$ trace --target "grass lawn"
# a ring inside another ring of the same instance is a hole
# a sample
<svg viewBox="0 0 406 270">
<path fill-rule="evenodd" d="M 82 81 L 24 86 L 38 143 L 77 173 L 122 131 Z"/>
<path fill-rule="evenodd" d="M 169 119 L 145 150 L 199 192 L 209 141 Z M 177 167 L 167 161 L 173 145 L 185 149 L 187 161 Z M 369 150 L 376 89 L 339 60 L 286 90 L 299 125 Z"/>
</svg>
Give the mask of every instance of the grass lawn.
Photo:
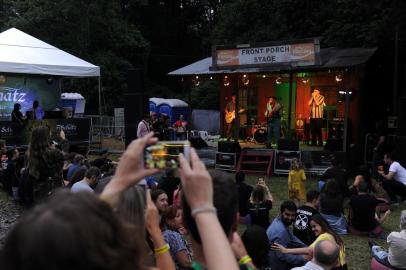
<svg viewBox="0 0 406 270">
<path fill-rule="evenodd" d="M 347 235 L 343 237 L 345 244 L 348 268 L 352 270 L 362 270 L 369 269 L 371 255 L 368 243 L 368 237 L 363 237 L 351 235 Z M 287 198 L 287 177 L 279 176 L 281 177 L 272 177 L 266 181 L 275 200 L 273 208 L 271 211 L 271 219 L 278 215 L 281 202 Z M 386 232 L 388 233 L 395 230 L 399 232 L 399 225 L 400 211 L 406 209 L 406 203 L 404 203 L 399 205 L 396 209 L 388 218 L 383 226 Z M 309 177 L 306 184 L 307 190 L 313 189 L 317 189 L 317 178 L 311 178 Z M 254 185 L 258 177 L 250 175 L 246 177 L 246 182 L 249 184 Z M 373 239 L 374 241 L 387 248 L 386 240 Z M 245 226 L 240 224 L 239 231 L 243 231 Z"/>
</svg>

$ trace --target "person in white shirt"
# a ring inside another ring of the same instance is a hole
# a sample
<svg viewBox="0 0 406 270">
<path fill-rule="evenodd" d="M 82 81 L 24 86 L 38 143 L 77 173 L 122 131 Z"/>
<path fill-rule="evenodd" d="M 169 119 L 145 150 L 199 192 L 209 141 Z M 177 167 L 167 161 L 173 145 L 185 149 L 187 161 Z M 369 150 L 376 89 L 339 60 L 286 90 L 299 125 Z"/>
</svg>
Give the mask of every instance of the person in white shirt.
<svg viewBox="0 0 406 270">
<path fill-rule="evenodd" d="M 93 188 L 97 185 L 98 182 L 101 177 L 101 171 L 96 167 L 90 167 L 87 171 L 85 175 L 84 179 L 74 184 L 71 189 L 72 192 L 80 192 L 84 191 L 89 192 L 94 192 Z"/>
<path fill-rule="evenodd" d="M 406 200 L 406 169 L 399 164 L 399 162 L 395 161 L 392 153 L 388 153 L 384 155 L 384 163 L 390 166 L 389 171 L 386 175 L 382 169 L 377 172 L 384 178 L 382 185 L 385 190 L 388 194 L 392 202 L 397 202 L 397 197 L 395 196 L 400 196 L 402 201 Z"/>
</svg>

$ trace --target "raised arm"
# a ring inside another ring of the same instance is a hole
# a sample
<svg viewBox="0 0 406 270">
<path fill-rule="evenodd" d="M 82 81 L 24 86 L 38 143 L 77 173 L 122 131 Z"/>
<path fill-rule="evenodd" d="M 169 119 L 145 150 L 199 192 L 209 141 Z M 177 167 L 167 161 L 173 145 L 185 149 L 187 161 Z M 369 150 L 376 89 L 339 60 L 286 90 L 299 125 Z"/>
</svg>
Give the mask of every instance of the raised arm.
<svg viewBox="0 0 406 270">
<path fill-rule="evenodd" d="M 146 146 L 156 143 L 158 139 L 153 137 L 153 133 L 152 132 L 147 135 L 131 142 L 122 156 L 118 164 L 115 174 L 112 179 L 107 185 L 100 196 L 100 198 L 106 201 L 113 207 L 115 207 L 119 199 L 121 193 L 138 182 L 145 177 L 156 173 L 160 170 L 154 169 L 145 169 L 143 160 L 144 154 L 143 152 Z"/>
<path fill-rule="evenodd" d="M 212 180 L 202 161 L 198 157 L 194 149 L 191 149 L 191 166 L 182 155 L 179 158 L 181 166 L 180 173 L 183 189 L 186 199 L 189 204 L 199 232 L 202 242 L 204 255 L 207 259 L 207 267 L 211 270 L 238 269 L 238 265 L 234 256 L 229 242 L 218 220 L 215 209 L 213 205 L 213 185 Z"/>
<path fill-rule="evenodd" d="M 283 246 L 277 243 L 273 243 L 275 244 L 272 244 L 271 249 L 282 253 L 285 254 L 290 254 L 303 255 L 307 255 L 309 256 L 313 254 L 313 250 L 311 247 L 293 248 L 286 248 Z"/>
</svg>

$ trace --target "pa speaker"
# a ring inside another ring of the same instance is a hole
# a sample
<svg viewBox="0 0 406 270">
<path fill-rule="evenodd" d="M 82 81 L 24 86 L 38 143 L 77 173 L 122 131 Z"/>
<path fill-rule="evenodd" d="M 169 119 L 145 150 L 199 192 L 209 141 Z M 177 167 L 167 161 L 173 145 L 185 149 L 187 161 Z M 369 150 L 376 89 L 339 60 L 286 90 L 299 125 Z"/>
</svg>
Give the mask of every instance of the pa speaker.
<svg viewBox="0 0 406 270">
<path fill-rule="evenodd" d="M 239 153 L 241 152 L 241 148 L 240 144 L 236 141 L 219 141 L 218 144 L 218 152 L 227 153 Z"/>
<path fill-rule="evenodd" d="M 298 140 L 288 139 L 279 139 L 278 142 L 277 146 L 277 150 L 283 150 L 294 151 L 298 151 L 299 149 L 299 142 Z"/>
</svg>

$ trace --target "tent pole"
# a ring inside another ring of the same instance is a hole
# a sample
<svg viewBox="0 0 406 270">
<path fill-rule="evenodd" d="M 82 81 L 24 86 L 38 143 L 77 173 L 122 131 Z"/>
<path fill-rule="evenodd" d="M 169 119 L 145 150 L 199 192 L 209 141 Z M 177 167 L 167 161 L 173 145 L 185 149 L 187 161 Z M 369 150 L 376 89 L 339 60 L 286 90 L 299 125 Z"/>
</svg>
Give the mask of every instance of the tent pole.
<svg viewBox="0 0 406 270">
<path fill-rule="evenodd" d="M 98 80 L 98 92 L 99 108 L 99 116 L 103 115 L 102 114 L 102 108 L 101 93 L 101 78 L 99 75 Z"/>
</svg>

